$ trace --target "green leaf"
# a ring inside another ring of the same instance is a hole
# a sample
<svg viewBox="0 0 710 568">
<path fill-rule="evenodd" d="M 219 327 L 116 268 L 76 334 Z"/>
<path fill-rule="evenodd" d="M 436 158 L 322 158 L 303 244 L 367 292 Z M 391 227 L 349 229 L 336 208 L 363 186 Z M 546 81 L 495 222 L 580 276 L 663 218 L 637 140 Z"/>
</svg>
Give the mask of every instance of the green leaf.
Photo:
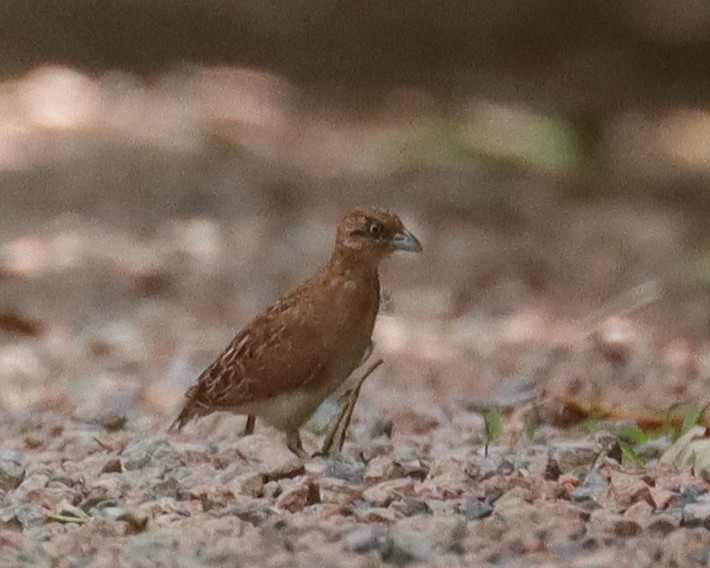
<svg viewBox="0 0 710 568">
<path fill-rule="evenodd" d="M 499 407 L 494 407 L 484 413 L 484 418 L 486 442 L 485 447 L 485 455 L 488 455 L 488 447 L 489 443 L 498 439 L 501 433 L 501 412 Z"/>
<path fill-rule="evenodd" d="M 681 426 L 681 435 L 685 434 L 691 429 L 698 425 L 704 411 L 706 407 L 698 405 L 692 405 L 688 410 L 684 418 L 683 422 Z"/>
<path fill-rule="evenodd" d="M 642 467 L 645 465 L 644 461 L 635 451 L 633 447 L 629 444 L 625 442 L 620 440 L 619 445 L 621 449 L 622 455 L 623 460 L 629 462 L 637 467 Z"/>
<path fill-rule="evenodd" d="M 647 442 L 654 438 L 653 435 L 635 426 L 624 424 L 617 427 L 617 434 L 623 441 L 636 444 Z"/>
</svg>

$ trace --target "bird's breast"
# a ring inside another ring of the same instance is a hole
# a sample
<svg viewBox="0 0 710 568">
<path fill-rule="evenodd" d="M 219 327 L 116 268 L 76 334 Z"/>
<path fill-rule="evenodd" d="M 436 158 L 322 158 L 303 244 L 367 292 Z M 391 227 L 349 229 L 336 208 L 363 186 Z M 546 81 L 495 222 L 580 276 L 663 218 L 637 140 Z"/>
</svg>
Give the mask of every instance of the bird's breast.
<svg viewBox="0 0 710 568">
<path fill-rule="evenodd" d="M 325 376 L 329 390 L 336 390 L 358 366 L 369 347 L 379 304 L 379 283 L 377 279 L 365 280 L 342 276 L 331 280 L 331 292 L 326 310 L 330 331 L 323 336 L 324 348 L 330 355 Z"/>
</svg>

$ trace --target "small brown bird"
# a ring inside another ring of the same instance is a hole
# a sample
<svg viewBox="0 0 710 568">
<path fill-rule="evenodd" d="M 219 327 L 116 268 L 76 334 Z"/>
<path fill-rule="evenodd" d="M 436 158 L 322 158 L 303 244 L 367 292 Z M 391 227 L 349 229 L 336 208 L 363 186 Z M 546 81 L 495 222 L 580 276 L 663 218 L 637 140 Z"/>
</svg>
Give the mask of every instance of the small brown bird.
<svg viewBox="0 0 710 568">
<path fill-rule="evenodd" d="M 171 427 L 179 430 L 189 421 L 220 410 L 249 415 L 248 429 L 255 415 L 286 434 L 288 447 L 301 458 L 307 457 L 301 445 L 299 429 L 310 417 L 325 398 L 332 394 L 360 364 L 371 347 L 371 338 L 380 299 L 378 268 L 380 261 L 394 251 L 420 252 L 422 248 L 416 237 L 406 230 L 398 216 L 380 208 L 358 208 L 349 212 L 338 225 L 335 248 L 329 261 L 315 276 L 306 281 L 256 318 L 235 337 L 224 352 L 197 378 L 197 384 L 188 389 L 183 409 Z"/>
</svg>

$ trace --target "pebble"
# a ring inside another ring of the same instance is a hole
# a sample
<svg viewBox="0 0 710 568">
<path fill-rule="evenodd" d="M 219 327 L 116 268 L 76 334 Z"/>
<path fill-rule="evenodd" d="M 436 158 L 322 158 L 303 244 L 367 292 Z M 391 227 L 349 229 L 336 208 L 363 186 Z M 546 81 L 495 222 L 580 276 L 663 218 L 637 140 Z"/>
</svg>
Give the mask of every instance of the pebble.
<svg viewBox="0 0 710 568">
<path fill-rule="evenodd" d="M 302 510 L 307 506 L 321 502 L 319 489 L 310 476 L 304 476 L 291 486 L 291 487 L 284 489 L 283 493 L 277 498 L 275 504 L 276 508 L 288 511 L 294 513 Z"/>
<path fill-rule="evenodd" d="M 285 478 L 291 478 L 305 473 L 303 461 L 287 448 L 283 440 L 279 437 L 252 434 L 238 440 L 234 447 L 244 458 L 250 470 L 264 475 L 267 481 Z"/>
<path fill-rule="evenodd" d="M 603 492 L 607 490 L 610 484 L 608 480 L 600 474 L 595 471 L 591 471 L 586 476 L 580 485 L 571 492 L 570 496 L 573 501 L 581 503 L 589 503 L 596 504 Z"/>
<path fill-rule="evenodd" d="M 9 491 L 17 488 L 23 482 L 25 475 L 25 457 L 23 453 L 13 450 L 3 448 L 0 452 L 0 490 Z"/>
<path fill-rule="evenodd" d="M 432 514 L 432 510 L 426 501 L 410 497 L 404 497 L 404 498 L 391 504 L 391 508 L 400 513 L 406 517 L 429 514 Z"/>
<path fill-rule="evenodd" d="M 682 510 L 682 526 L 689 527 L 693 527 L 704 526 L 710 529 L 710 495 L 700 495 L 695 502 L 686 504 Z"/>
<path fill-rule="evenodd" d="M 394 501 L 414 495 L 414 481 L 409 478 L 401 478 L 399 479 L 392 479 L 383 481 L 365 489 L 362 494 L 362 498 L 371 504 L 376 507 L 387 507 Z"/>
<path fill-rule="evenodd" d="M 602 450 L 601 444 L 591 441 L 578 441 L 574 442 L 558 442 L 552 445 L 550 449 L 550 459 L 555 461 L 560 472 L 564 474 L 575 474 L 581 470 L 583 472 L 589 471 L 598 458 Z"/>
<path fill-rule="evenodd" d="M 127 446 L 121 454 L 121 461 L 122 465 L 125 470 L 138 470 L 147 467 L 158 467 L 166 469 L 174 469 L 181 465 L 179 459 L 178 454 L 168 441 L 162 438 L 148 437 L 132 443 Z"/>
<path fill-rule="evenodd" d="M 463 513 L 467 521 L 479 520 L 488 516 L 493 512 L 494 508 L 486 499 L 470 498 L 463 503 Z"/>
<path fill-rule="evenodd" d="M 352 484 L 359 484 L 363 483 L 366 467 L 364 463 L 354 458 L 348 457 L 341 454 L 333 458 L 328 460 L 323 473 L 323 476 L 341 479 Z"/>
</svg>

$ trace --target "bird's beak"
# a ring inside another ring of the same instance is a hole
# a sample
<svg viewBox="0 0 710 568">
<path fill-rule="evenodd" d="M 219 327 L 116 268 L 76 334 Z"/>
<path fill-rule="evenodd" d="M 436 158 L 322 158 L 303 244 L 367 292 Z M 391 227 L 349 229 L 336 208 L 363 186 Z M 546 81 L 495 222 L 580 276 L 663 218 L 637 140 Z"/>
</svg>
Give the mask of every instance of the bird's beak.
<svg viewBox="0 0 710 568">
<path fill-rule="evenodd" d="M 393 237 L 391 243 L 393 249 L 410 252 L 420 252 L 423 250 L 420 242 L 413 234 L 406 230 L 396 233 Z"/>
</svg>

